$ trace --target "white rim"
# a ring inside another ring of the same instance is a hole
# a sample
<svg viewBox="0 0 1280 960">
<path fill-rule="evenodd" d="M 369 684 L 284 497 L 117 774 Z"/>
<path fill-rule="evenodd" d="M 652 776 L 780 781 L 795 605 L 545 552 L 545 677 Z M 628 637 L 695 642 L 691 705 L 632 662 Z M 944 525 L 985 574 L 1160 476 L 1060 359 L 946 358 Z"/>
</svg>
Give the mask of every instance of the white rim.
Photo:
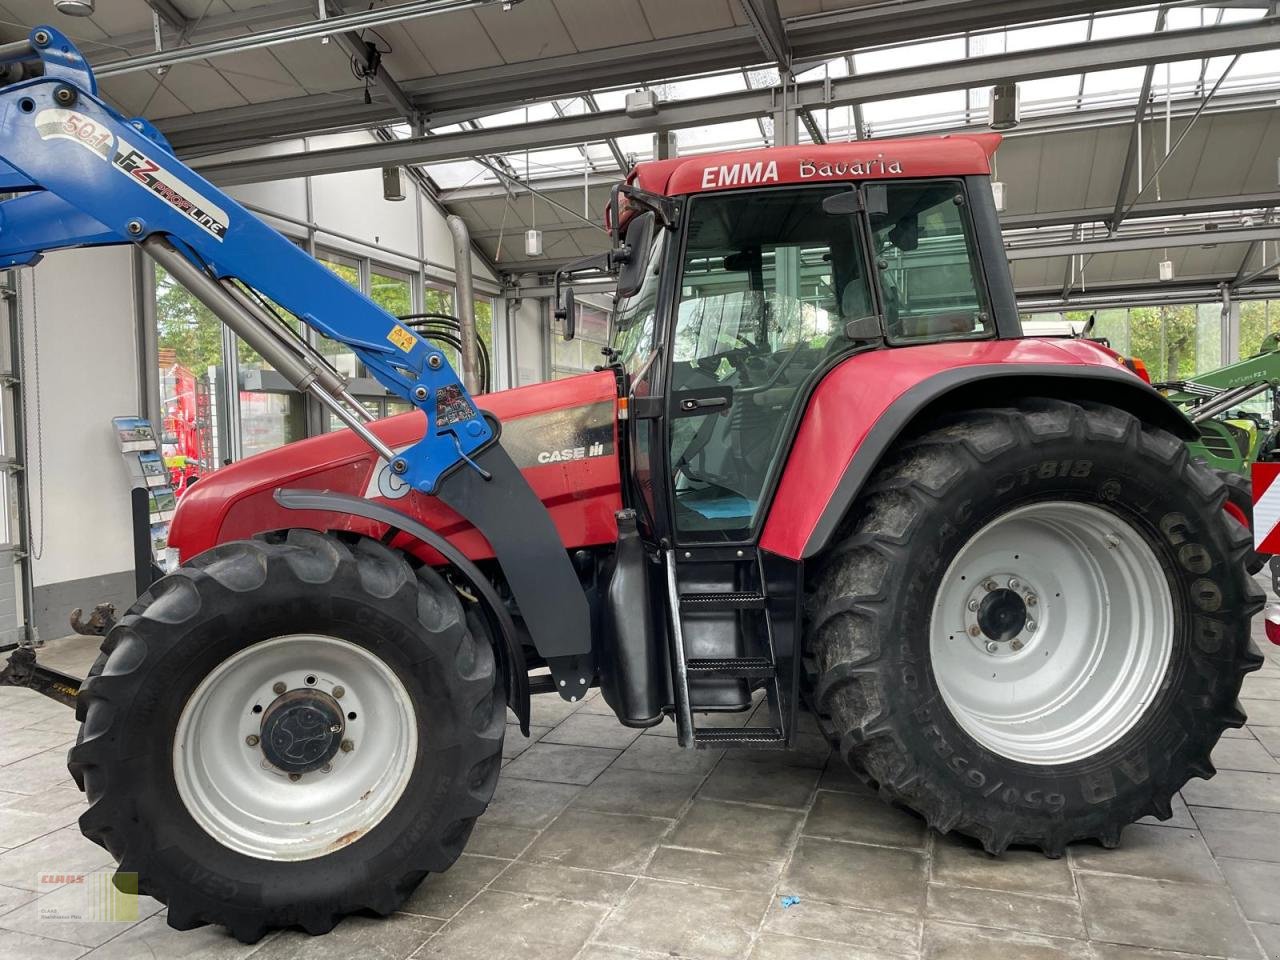
<svg viewBox="0 0 1280 960">
<path fill-rule="evenodd" d="M 273 860 L 303 860 L 329 854 L 354 841 L 381 822 L 401 797 L 412 773 L 417 750 L 417 721 L 406 687 L 383 661 L 362 647 L 333 637 L 302 634 L 278 637 L 252 645 L 217 665 L 193 692 L 179 718 L 173 747 L 173 766 L 177 789 L 189 813 L 204 830 L 225 846 L 252 857 Z M 343 715 L 342 747 L 323 768 L 293 776 L 269 762 L 261 746 L 262 718 L 276 699 L 282 682 L 286 691 L 310 690 L 335 699 Z"/>
<path fill-rule="evenodd" d="M 962 548 L 943 575 L 930 620 L 930 652 L 934 676 L 946 704 L 961 727 L 984 747 L 1007 758 L 1040 765 L 1068 763 L 1095 755 L 1127 733 L 1143 715 L 1165 677 L 1172 649 L 1174 619 L 1171 593 L 1160 562 L 1143 536 L 1117 514 L 1089 504 L 1056 501 L 1037 503 L 1010 511 L 987 524 Z"/>
</svg>

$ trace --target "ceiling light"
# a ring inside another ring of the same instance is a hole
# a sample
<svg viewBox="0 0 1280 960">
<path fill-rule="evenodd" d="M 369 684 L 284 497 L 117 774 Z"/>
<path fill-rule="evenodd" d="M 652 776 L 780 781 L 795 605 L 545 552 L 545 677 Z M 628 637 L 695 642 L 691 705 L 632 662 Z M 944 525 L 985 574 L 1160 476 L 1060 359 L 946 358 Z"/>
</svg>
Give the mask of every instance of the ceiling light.
<svg viewBox="0 0 1280 960">
<path fill-rule="evenodd" d="M 1174 279 L 1174 266 L 1171 260 L 1165 259 L 1160 261 L 1158 266 L 1159 274 L 1159 279 L 1163 282 L 1167 282 Z"/>
<path fill-rule="evenodd" d="M 1003 83 L 993 86 L 990 97 L 989 120 L 989 126 L 995 130 L 1006 130 L 1017 126 L 1020 120 L 1019 91 L 1016 83 Z"/>
<path fill-rule="evenodd" d="M 1006 207 L 1006 199 L 1005 184 L 1000 181 L 992 181 L 991 185 L 995 209 L 1002 212 Z"/>
<path fill-rule="evenodd" d="M 56 0 L 54 5 L 58 12 L 68 16 L 79 17 L 87 17 L 94 14 L 94 0 Z"/>
<path fill-rule="evenodd" d="M 384 200 L 391 201 L 402 201 L 406 198 L 403 188 L 400 168 L 396 166 L 382 168 L 382 175 Z"/>
<path fill-rule="evenodd" d="M 525 252 L 528 257 L 537 257 L 543 255 L 543 238 L 542 231 L 535 229 L 528 229 L 525 234 Z"/>
</svg>

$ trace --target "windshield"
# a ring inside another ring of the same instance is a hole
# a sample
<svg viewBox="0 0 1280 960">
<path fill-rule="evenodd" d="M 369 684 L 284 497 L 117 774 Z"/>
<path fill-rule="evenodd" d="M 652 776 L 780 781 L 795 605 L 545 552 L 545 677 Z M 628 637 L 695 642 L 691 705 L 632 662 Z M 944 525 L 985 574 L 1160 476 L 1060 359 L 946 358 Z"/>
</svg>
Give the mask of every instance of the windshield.
<svg viewBox="0 0 1280 960">
<path fill-rule="evenodd" d="M 814 371 L 853 345 L 844 335 L 844 323 L 875 314 L 866 258 L 854 217 L 827 215 L 821 208 L 823 199 L 848 187 L 835 185 L 696 196 L 690 204 L 672 357 L 673 418 L 670 433 L 678 531 L 684 539 L 730 539 L 745 536 L 754 522 L 769 475 L 786 449 L 787 425 Z M 709 413 L 697 412 L 710 401 Z"/>
</svg>

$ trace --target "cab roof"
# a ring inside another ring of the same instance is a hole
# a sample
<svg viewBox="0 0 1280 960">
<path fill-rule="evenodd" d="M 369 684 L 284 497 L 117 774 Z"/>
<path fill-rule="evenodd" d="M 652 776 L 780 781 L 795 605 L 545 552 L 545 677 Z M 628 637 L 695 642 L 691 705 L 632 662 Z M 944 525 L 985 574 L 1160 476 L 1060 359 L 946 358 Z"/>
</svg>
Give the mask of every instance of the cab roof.
<svg viewBox="0 0 1280 960">
<path fill-rule="evenodd" d="M 674 196 L 763 186 L 863 179 L 910 178 L 990 174 L 990 159 L 1002 139 L 998 133 L 987 133 L 876 140 L 732 151 L 637 163 L 627 178 L 628 183 L 655 194 Z"/>
</svg>

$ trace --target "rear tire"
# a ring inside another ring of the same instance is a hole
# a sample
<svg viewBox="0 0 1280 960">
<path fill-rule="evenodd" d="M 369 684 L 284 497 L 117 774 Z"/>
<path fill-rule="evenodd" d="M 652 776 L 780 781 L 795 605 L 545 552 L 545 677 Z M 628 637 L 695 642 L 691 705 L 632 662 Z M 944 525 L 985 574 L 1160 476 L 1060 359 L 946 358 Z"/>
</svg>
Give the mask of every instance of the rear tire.
<svg viewBox="0 0 1280 960">
<path fill-rule="evenodd" d="M 91 804 L 79 820 L 83 833 L 115 856 L 119 872 L 137 873 L 139 891 L 168 904 L 168 923 L 179 930 L 216 922 L 249 944 L 273 928 L 300 927 L 313 935 L 329 931 L 346 914 L 366 909 L 384 915 L 395 910 L 428 873 L 446 870 L 458 856 L 497 785 L 505 721 L 502 679 L 488 639 L 472 633 L 457 593 L 431 568 L 412 569 L 403 556 L 375 541 L 296 530 L 215 547 L 155 584 L 109 634 L 78 701 L 82 737 L 70 753 L 69 767 Z M 270 717 L 283 718 L 274 681 L 336 715 L 305 713 L 271 727 Z M 328 744 L 320 758 L 306 752 L 311 741 Z M 326 742 L 314 731 L 342 731 Z"/>
<path fill-rule="evenodd" d="M 873 476 L 810 578 L 806 610 L 806 664 L 810 693 L 821 723 L 843 757 L 889 800 L 915 810 L 940 832 L 954 830 L 976 838 L 993 854 L 1014 843 L 1033 845 L 1056 857 L 1074 840 L 1093 838 L 1114 847 L 1124 826 L 1144 816 L 1171 817 L 1171 796 L 1192 776 L 1213 776 L 1209 754 L 1224 729 L 1245 723 L 1237 698 L 1243 675 L 1262 663 L 1249 638 L 1250 620 L 1263 598 L 1244 568 L 1250 538 L 1224 514 L 1225 487 L 1176 438 L 1113 407 L 1029 398 L 1009 408 L 970 410 L 952 416 L 904 443 Z M 1008 582 L 1037 563 L 1003 554 L 1032 528 L 1043 532 L 1020 540 L 1046 557 L 1033 577 L 1070 582 L 1062 558 L 1079 562 L 1075 607 L 1049 596 L 986 611 L 986 592 L 1003 601 Z M 973 657 L 991 656 L 992 671 L 1021 677 L 1019 684 L 993 680 L 987 700 L 973 692 L 986 675 L 959 673 L 967 644 Z M 1042 637 L 1097 657 L 1082 668 Z M 1113 541 L 1135 561 L 1117 566 L 1106 555 Z M 1157 559 L 1155 580 L 1142 580 L 1142 558 Z M 1014 530 L 1011 542 L 990 538 L 999 529 Z M 1039 699 L 1029 693 L 1038 678 L 1044 689 Z M 978 579 L 970 596 L 965 570 Z M 978 627 L 976 610 L 992 614 Z M 1056 675 L 1046 666 L 1064 657 Z"/>
</svg>

